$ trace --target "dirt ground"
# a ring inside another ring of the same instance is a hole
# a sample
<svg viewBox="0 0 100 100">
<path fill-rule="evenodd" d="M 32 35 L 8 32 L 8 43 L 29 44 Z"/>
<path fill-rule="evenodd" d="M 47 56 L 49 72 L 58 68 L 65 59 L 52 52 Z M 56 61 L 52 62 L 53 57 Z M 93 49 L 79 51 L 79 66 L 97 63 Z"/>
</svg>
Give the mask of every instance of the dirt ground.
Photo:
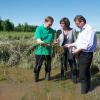
<svg viewBox="0 0 100 100">
<path fill-rule="evenodd" d="M 41 71 L 40 76 L 40 81 L 37 83 L 34 82 L 33 71 L 29 69 L 25 69 L 7 68 L 1 68 L 0 71 L 0 100 L 100 100 L 100 74 L 99 72 L 95 73 L 96 74 L 92 76 L 92 88 L 93 88 L 88 94 L 84 95 L 80 94 L 80 85 L 79 83 L 77 84 L 72 83 L 71 79 L 69 74 L 66 80 L 60 80 L 59 75 L 59 69 L 53 69 L 52 72 L 52 77 L 50 81 L 45 81 L 44 78 L 44 70 Z M 67 73 L 70 74 L 70 73 L 71 72 Z M 2 75 L 3 74 L 5 75 Z"/>
</svg>

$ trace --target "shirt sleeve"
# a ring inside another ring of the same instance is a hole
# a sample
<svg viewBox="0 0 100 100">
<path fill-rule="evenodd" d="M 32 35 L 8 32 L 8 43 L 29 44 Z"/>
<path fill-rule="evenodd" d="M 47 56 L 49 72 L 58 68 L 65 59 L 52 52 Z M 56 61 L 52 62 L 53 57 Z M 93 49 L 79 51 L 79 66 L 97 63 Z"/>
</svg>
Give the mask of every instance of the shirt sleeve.
<svg viewBox="0 0 100 100">
<path fill-rule="evenodd" d="M 89 48 L 94 45 L 94 40 L 97 41 L 96 38 L 96 31 L 92 31 L 90 37 L 88 47 Z"/>
<path fill-rule="evenodd" d="M 82 43 L 84 48 L 82 49 L 86 49 L 85 50 L 92 46 L 93 46 L 94 37 L 95 31 L 92 29 L 88 31 L 87 32 L 88 35 L 86 36 L 86 40 L 82 41 L 84 42 Z"/>
<path fill-rule="evenodd" d="M 37 28 L 34 34 L 34 38 L 37 39 L 41 39 L 41 31 L 40 27 L 37 27 Z"/>
<path fill-rule="evenodd" d="M 88 30 L 87 33 L 85 30 L 86 35 L 85 33 L 84 36 L 80 36 L 75 43 L 75 46 L 78 48 L 84 49 L 85 50 L 89 48 L 89 47 L 93 45 L 94 36 L 95 32 L 91 29 L 92 30 Z"/>
</svg>

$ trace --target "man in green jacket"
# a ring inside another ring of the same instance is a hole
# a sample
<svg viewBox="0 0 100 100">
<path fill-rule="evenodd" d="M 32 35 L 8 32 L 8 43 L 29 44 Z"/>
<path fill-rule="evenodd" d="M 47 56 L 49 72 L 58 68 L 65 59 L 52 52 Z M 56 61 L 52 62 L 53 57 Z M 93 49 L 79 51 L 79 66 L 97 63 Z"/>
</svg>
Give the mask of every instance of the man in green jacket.
<svg viewBox="0 0 100 100">
<path fill-rule="evenodd" d="M 39 81 L 39 74 L 41 67 L 43 63 L 44 60 L 45 62 L 45 80 L 50 80 L 51 63 L 51 59 L 52 47 L 50 46 L 45 46 L 42 45 L 38 46 L 35 50 L 35 57 L 36 61 L 35 64 L 36 62 L 34 69 L 34 71 L 35 75 L 34 73 L 35 77 L 34 75 L 35 79 L 35 82 Z M 37 43 L 43 44 L 44 42 L 44 44 L 47 43 L 52 43 L 54 39 L 54 34 L 55 32 L 51 27 L 54 21 L 54 20 L 51 16 L 47 16 L 44 21 L 44 24 L 38 27 L 37 28 L 35 32 L 34 37 L 35 38 Z"/>
</svg>

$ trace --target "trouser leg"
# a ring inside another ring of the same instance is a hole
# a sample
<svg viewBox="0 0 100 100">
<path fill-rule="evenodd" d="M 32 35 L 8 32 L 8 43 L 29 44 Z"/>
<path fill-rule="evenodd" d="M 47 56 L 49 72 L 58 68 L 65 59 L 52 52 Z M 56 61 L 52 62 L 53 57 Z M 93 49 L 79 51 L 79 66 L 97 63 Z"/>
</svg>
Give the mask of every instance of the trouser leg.
<svg viewBox="0 0 100 100">
<path fill-rule="evenodd" d="M 86 53 L 82 52 L 81 54 L 80 52 L 79 60 L 80 74 L 79 74 L 81 85 L 81 93 L 87 93 L 89 91 L 90 87 L 91 81 L 90 68 L 93 56 L 93 53 Z"/>
<path fill-rule="evenodd" d="M 50 80 L 50 76 L 51 68 L 51 57 L 52 56 L 49 55 L 45 56 L 45 80 Z"/>
<path fill-rule="evenodd" d="M 34 74 L 34 79 L 36 83 L 39 79 L 39 73 L 44 59 L 45 58 L 41 55 L 35 55 L 35 61 Z"/>
<path fill-rule="evenodd" d="M 76 83 L 77 83 L 77 67 L 75 57 L 72 58 L 74 59 L 68 59 L 71 70 L 71 77 L 73 82 Z"/>
<path fill-rule="evenodd" d="M 67 68 L 68 64 L 67 54 L 64 54 L 61 58 L 61 79 L 65 79 L 66 77 Z"/>
</svg>

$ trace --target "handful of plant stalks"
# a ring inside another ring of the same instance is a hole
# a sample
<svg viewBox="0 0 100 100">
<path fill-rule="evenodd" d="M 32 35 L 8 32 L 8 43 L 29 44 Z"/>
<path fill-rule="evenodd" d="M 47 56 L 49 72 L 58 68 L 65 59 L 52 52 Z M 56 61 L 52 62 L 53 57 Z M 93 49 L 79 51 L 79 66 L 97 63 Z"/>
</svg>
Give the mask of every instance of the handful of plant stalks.
<svg viewBox="0 0 100 100">
<path fill-rule="evenodd" d="M 64 47 L 63 46 L 59 46 L 59 44 L 57 43 L 52 43 L 52 46 L 56 54 L 61 55 L 63 55 L 64 51 Z"/>
<path fill-rule="evenodd" d="M 36 44 L 32 44 L 32 46 L 30 46 L 29 50 L 28 48 L 28 54 L 31 54 L 36 48 L 40 46 L 49 47 L 53 48 L 53 49 L 55 52 L 56 53 L 60 55 L 62 55 L 64 52 L 63 46 L 59 46 L 59 44 L 57 43 L 34 43 Z"/>
</svg>

